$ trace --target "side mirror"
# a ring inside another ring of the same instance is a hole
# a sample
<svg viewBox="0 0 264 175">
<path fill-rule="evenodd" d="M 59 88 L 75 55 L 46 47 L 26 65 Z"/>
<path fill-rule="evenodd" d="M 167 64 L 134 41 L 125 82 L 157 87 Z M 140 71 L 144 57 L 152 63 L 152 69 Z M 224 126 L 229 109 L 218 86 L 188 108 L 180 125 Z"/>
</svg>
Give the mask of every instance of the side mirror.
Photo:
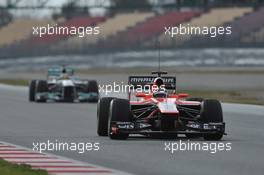
<svg viewBox="0 0 264 175">
<path fill-rule="evenodd" d="M 189 96 L 189 94 L 185 93 L 180 93 L 179 95 L 178 93 L 178 98 L 185 98 Z"/>
<path fill-rule="evenodd" d="M 145 95 L 147 94 L 143 93 L 139 92 L 141 93 L 136 93 L 135 96 L 137 97 L 141 97 L 142 98 L 147 96 Z"/>
</svg>

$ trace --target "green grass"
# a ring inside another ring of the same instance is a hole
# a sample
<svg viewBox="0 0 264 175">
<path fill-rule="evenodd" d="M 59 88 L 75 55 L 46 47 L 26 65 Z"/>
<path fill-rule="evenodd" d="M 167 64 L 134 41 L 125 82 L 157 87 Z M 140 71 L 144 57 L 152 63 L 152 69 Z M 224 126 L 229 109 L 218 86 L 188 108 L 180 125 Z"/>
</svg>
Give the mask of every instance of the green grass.
<svg viewBox="0 0 264 175">
<path fill-rule="evenodd" d="M 0 83 L 3 84 L 5 84 L 17 86 L 27 86 L 28 84 L 28 80 L 22 79 L 0 79 Z"/>
<path fill-rule="evenodd" d="M 30 167 L 32 166 L 22 164 L 20 165 L 10 163 L 2 159 L 0 159 L 0 174 L 3 175 L 48 175 L 47 171 L 43 170 L 34 170 Z"/>
</svg>

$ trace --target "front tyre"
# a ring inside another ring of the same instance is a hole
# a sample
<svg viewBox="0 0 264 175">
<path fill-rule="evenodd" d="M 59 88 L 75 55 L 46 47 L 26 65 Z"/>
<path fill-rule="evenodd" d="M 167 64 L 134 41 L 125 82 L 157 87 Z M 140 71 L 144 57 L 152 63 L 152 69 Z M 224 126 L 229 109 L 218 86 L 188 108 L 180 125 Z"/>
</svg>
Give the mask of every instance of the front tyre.
<svg viewBox="0 0 264 175">
<path fill-rule="evenodd" d="M 208 100 L 204 100 L 202 105 L 201 114 L 201 118 L 202 122 L 207 123 L 222 123 L 223 121 L 223 116 L 221 104 L 218 100 L 210 99 Z M 221 140 L 223 136 L 224 133 L 216 133 L 214 134 L 205 134 L 204 137 L 205 140 Z"/>
<path fill-rule="evenodd" d="M 48 91 L 48 86 L 47 81 L 43 80 L 39 80 L 37 81 L 36 82 L 36 87 L 35 92 L 40 94 L 41 93 L 47 93 Z M 43 103 L 47 101 L 47 99 L 45 98 L 41 98 L 39 99 L 35 99 L 36 102 L 40 102 Z"/>
<path fill-rule="evenodd" d="M 115 98 L 111 97 L 104 97 L 99 100 L 97 107 L 97 134 L 100 136 L 107 136 L 108 134 L 108 128 L 109 112 L 110 105 L 111 101 Z"/>
<path fill-rule="evenodd" d="M 36 80 L 33 80 L 29 82 L 29 100 L 30 102 L 34 102 L 35 101 L 35 97 L 36 85 Z"/>
<path fill-rule="evenodd" d="M 110 138 L 111 139 L 120 140 L 124 140 L 128 138 L 129 134 L 127 133 L 121 133 L 114 129 L 114 123 L 117 122 L 131 122 L 132 120 L 132 113 L 130 108 L 130 104 L 129 100 L 123 99 L 115 99 L 111 101 L 110 108 L 109 116 L 108 131 L 108 135 Z"/>
</svg>

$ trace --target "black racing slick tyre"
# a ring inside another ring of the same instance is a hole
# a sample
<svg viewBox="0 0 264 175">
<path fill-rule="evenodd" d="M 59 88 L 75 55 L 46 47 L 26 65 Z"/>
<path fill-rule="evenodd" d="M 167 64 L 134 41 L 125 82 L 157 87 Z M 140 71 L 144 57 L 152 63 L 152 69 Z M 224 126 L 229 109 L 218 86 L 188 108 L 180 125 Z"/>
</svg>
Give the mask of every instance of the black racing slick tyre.
<svg viewBox="0 0 264 175">
<path fill-rule="evenodd" d="M 87 101 L 97 103 L 98 102 L 99 94 L 98 86 L 97 81 L 93 80 L 90 80 L 88 83 L 87 88 L 87 92 L 90 93 L 96 93 L 97 95 L 97 97 L 89 100 Z"/>
<path fill-rule="evenodd" d="M 48 86 L 47 81 L 43 80 L 37 80 L 36 83 L 36 87 L 35 92 L 37 93 L 41 93 L 48 92 Z M 35 99 L 36 102 L 46 102 L 46 99 Z"/>
<path fill-rule="evenodd" d="M 115 99 L 111 101 L 110 105 L 109 118 L 108 131 L 108 135 L 110 138 L 111 139 L 120 140 L 124 140 L 128 138 L 129 134 L 127 133 L 125 133 L 113 132 L 112 127 L 113 127 L 112 123 L 117 122 L 130 122 L 132 121 L 132 117 L 129 100 L 123 99 Z"/>
<path fill-rule="evenodd" d="M 223 114 L 221 104 L 218 100 L 210 99 L 208 100 L 204 100 L 202 106 L 200 118 L 202 122 L 207 123 L 222 123 L 223 121 Z M 205 140 L 221 140 L 223 136 L 223 133 L 217 133 L 215 134 L 205 134 L 204 137 Z"/>
<path fill-rule="evenodd" d="M 105 97 L 100 99 L 97 105 L 97 134 L 100 136 L 107 136 L 108 134 L 108 128 L 109 112 L 110 105 L 111 101 L 115 98 L 111 97 Z"/>
<path fill-rule="evenodd" d="M 29 100 L 30 102 L 34 102 L 35 100 L 35 96 L 36 84 L 36 80 L 33 80 L 29 82 Z"/>
<path fill-rule="evenodd" d="M 98 87 L 97 81 L 94 80 L 90 80 L 88 83 L 87 90 L 88 92 L 92 92 L 97 93 L 99 92 Z"/>
</svg>

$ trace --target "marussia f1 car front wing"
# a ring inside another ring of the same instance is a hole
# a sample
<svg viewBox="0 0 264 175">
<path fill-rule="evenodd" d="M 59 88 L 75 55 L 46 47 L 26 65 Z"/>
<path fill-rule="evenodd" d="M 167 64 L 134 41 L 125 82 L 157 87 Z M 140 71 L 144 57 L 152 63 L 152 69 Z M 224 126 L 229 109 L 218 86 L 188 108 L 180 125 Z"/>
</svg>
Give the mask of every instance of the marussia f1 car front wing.
<svg viewBox="0 0 264 175">
<path fill-rule="evenodd" d="M 165 133 L 184 134 L 192 133 L 193 134 L 209 134 L 222 133 L 226 135 L 225 130 L 225 123 L 205 123 L 195 122 L 191 121 L 183 127 L 179 128 L 178 130 L 164 131 L 155 131 L 151 130 L 152 125 L 138 121 L 134 122 L 112 122 L 112 130 L 116 130 L 114 131 L 119 133 L 138 134 L 146 134 Z"/>
</svg>

